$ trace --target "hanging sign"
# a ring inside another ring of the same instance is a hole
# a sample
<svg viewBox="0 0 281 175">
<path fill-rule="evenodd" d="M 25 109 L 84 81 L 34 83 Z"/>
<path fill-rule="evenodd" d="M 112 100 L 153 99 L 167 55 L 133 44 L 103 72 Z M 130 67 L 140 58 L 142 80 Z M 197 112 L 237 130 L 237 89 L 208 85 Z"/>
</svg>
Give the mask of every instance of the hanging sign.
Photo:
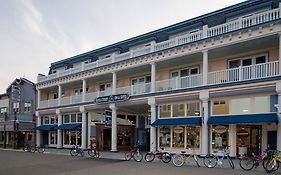
<svg viewBox="0 0 281 175">
<path fill-rule="evenodd" d="M 124 101 L 129 99 L 131 97 L 127 94 L 116 94 L 118 95 L 113 95 L 101 97 L 99 97 L 95 99 L 95 103 L 99 104 L 104 103 L 114 102 L 119 101 Z"/>
<path fill-rule="evenodd" d="M 105 127 L 107 128 L 111 128 L 112 124 L 112 111 L 110 109 L 106 109 L 108 110 L 105 110 Z"/>
</svg>

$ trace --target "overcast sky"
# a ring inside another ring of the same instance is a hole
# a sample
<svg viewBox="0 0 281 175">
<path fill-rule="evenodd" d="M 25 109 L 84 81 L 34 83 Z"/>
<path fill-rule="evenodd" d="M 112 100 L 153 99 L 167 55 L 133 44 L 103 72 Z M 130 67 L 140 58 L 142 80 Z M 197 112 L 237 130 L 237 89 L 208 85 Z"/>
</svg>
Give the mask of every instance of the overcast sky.
<svg viewBox="0 0 281 175">
<path fill-rule="evenodd" d="M 24 77 L 36 83 L 37 73 L 47 74 L 49 69 L 50 63 L 117 42 L 154 30 L 220 9 L 238 3 L 243 2 L 243 0 L 152 0 L 32 0 L 0 0 L 0 58 L 1 62 L 0 75 L 0 94 L 6 92 L 6 89 L 15 78 Z"/>
</svg>

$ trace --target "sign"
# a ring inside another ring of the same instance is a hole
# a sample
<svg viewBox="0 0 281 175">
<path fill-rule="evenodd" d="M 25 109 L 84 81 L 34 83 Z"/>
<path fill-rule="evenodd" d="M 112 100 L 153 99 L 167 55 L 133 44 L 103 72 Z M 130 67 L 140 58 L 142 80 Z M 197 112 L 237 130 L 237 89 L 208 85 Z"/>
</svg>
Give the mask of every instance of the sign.
<svg viewBox="0 0 281 175">
<path fill-rule="evenodd" d="M 106 109 L 108 110 L 105 110 L 105 127 L 107 128 L 111 128 L 112 124 L 112 111 L 110 109 Z"/>
<path fill-rule="evenodd" d="M 228 128 L 224 126 L 220 125 L 219 125 L 214 128 L 216 133 L 221 134 L 225 133 L 226 131 L 227 133 Z"/>
<path fill-rule="evenodd" d="M 148 124 L 151 125 L 151 110 L 148 110 Z"/>
<path fill-rule="evenodd" d="M 102 103 L 107 103 L 119 101 L 124 101 L 129 99 L 131 97 L 127 94 L 116 94 L 118 95 L 113 95 L 101 97 L 99 97 L 95 99 L 95 103 L 99 104 Z"/>
<path fill-rule="evenodd" d="M 183 127 L 177 126 L 175 127 L 174 128 L 174 132 L 178 134 L 185 132 L 184 131 Z"/>
</svg>

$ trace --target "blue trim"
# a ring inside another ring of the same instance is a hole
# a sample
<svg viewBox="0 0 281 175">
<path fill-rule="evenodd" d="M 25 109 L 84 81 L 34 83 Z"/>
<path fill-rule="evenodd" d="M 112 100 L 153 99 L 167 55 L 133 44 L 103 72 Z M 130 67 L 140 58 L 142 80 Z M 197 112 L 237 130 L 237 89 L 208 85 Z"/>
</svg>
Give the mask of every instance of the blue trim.
<svg viewBox="0 0 281 175">
<path fill-rule="evenodd" d="M 181 125 L 201 125 L 201 117 L 187 117 L 185 118 L 177 118 L 161 119 L 157 119 L 153 124 L 152 122 L 152 126 L 164 126 Z"/>
<path fill-rule="evenodd" d="M 37 127 L 36 126 L 35 130 L 47 131 L 56 129 L 57 125 L 41 125 Z"/>
<path fill-rule="evenodd" d="M 80 123 L 72 123 L 70 124 L 64 124 L 57 126 L 56 130 L 57 129 L 81 129 L 82 128 L 82 124 Z"/>
<path fill-rule="evenodd" d="M 277 112 L 277 107 L 276 109 L 275 105 L 278 104 L 278 95 L 271 95 L 270 98 L 270 112 Z"/>
<path fill-rule="evenodd" d="M 245 114 L 240 115 L 222 116 L 213 116 L 209 118 L 208 123 L 209 124 L 239 124 L 258 123 L 278 123 L 278 118 L 276 113 L 267 113 L 265 114 L 249 114 L 245 115 Z"/>
</svg>

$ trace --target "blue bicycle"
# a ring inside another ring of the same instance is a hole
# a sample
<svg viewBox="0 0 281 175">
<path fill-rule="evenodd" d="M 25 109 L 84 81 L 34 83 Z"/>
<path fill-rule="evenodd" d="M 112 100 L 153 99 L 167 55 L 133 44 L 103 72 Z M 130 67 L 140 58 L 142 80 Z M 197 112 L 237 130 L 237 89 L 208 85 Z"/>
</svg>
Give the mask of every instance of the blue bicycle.
<svg viewBox="0 0 281 175">
<path fill-rule="evenodd" d="M 214 168 L 218 163 L 218 165 L 222 165 L 224 159 L 228 160 L 229 164 L 232 169 L 234 169 L 234 164 L 229 155 L 229 150 L 227 149 L 231 146 L 227 146 L 229 147 L 225 148 L 222 155 L 218 155 L 217 153 L 215 154 L 207 155 L 204 159 L 204 165 L 208 168 Z"/>
</svg>

